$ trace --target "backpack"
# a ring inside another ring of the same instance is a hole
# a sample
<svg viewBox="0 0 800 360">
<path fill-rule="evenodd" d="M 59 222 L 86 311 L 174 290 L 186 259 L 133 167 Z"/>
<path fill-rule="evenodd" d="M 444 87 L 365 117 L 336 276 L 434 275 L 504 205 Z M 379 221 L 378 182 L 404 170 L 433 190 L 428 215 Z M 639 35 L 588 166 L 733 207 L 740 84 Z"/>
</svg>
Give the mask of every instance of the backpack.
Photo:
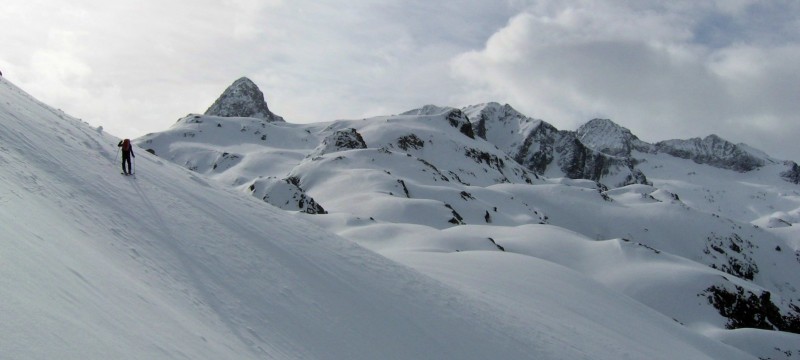
<svg viewBox="0 0 800 360">
<path fill-rule="evenodd" d="M 124 139 L 122 143 L 122 150 L 125 151 L 130 151 L 131 147 L 130 140 L 128 139 Z"/>
</svg>

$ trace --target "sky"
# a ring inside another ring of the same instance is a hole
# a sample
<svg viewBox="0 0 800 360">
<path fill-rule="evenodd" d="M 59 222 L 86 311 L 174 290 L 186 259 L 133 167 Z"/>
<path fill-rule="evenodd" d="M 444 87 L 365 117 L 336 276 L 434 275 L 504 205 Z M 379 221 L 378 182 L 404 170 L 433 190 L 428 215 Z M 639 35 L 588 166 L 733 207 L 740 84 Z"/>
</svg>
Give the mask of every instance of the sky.
<svg viewBox="0 0 800 360">
<path fill-rule="evenodd" d="M 430 104 L 458 107 L 493 101 L 507 103 L 528 116 L 545 120 L 560 129 L 573 130 L 593 117 L 610 118 L 647 142 L 717 134 L 735 143 L 744 142 L 777 158 L 800 161 L 800 37 L 800 2 L 793 0 L 676 0 L 667 2 L 652 0 L 504 0 L 431 1 L 427 0 L 351 0 L 346 3 L 326 0 L 102 0 L 6 0 L 0 15 L 0 69 L 5 77 L 46 103 L 120 137 L 134 137 L 165 130 L 186 113 L 203 113 L 232 81 L 246 75 L 262 89 L 271 110 L 294 124 L 395 114 Z"/>
</svg>

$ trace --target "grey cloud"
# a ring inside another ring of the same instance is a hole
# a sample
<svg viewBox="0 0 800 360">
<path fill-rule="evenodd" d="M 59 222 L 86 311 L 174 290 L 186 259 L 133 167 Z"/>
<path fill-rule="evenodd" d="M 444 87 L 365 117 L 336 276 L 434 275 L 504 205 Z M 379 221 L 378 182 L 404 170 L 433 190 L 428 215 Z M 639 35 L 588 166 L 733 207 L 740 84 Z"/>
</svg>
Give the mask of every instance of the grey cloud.
<svg viewBox="0 0 800 360">
<path fill-rule="evenodd" d="M 664 13 L 649 12 L 641 18 L 641 2 L 636 8 L 592 2 L 588 7 L 581 8 L 582 2 L 572 2 L 575 7 L 566 6 L 537 13 L 537 8 L 518 16 L 489 40 L 484 49 L 463 54 L 453 61 L 454 72 L 461 78 L 486 88 L 530 115 L 543 118 L 563 128 L 571 129 L 595 116 L 610 117 L 649 141 L 717 134 L 737 142 L 747 142 L 777 157 L 800 159 L 800 145 L 775 140 L 797 136 L 800 92 L 796 89 L 800 65 L 790 59 L 797 55 L 798 44 L 785 37 L 780 47 L 769 41 L 719 47 L 721 42 L 701 43 L 694 32 L 711 11 L 730 17 L 746 17 L 753 8 L 744 5 L 734 11 L 696 7 L 695 12 L 686 3 Z M 791 26 L 785 23 L 774 26 Z"/>
</svg>

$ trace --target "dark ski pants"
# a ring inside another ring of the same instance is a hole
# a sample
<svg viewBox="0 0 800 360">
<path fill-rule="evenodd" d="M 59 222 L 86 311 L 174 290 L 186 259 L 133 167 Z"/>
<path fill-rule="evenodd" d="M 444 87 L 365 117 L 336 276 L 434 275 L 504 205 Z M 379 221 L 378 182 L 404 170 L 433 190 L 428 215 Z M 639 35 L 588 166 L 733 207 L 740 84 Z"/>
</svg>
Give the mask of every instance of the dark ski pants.
<svg viewBox="0 0 800 360">
<path fill-rule="evenodd" d="M 131 174 L 131 158 L 130 153 L 126 152 L 123 151 L 122 156 L 122 171 L 125 173 Z M 126 169 L 126 161 L 127 163 L 127 172 Z"/>
</svg>

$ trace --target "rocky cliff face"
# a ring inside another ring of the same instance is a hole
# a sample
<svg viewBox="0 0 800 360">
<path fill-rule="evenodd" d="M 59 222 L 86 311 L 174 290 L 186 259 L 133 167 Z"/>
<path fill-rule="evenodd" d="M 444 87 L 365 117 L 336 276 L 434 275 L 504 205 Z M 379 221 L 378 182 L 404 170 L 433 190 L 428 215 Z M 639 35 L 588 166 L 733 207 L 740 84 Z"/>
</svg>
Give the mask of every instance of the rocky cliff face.
<svg viewBox="0 0 800 360">
<path fill-rule="evenodd" d="M 698 138 L 694 138 L 686 140 L 672 140 L 662 141 L 655 144 L 655 150 L 659 152 L 663 152 L 673 156 L 692 160 L 697 163 L 709 165 L 721 168 L 744 172 L 750 171 L 765 165 L 765 159 L 760 158 L 750 153 L 741 147 L 725 140 L 715 135 L 710 135 L 702 139 Z"/>
<path fill-rule="evenodd" d="M 628 131 L 607 120 L 597 120 L 589 123 L 577 132 L 559 130 L 549 123 L 524 116 L 508 105 L 490 103 L 464 108 L 466 112 L 473 122 L 473 130 L 476 135 L 493 143 L 505 151 L 518 162 L 538 175 L 547 174 L 577 179 L 587 179 L 605 183 L 609 186 L 620 186 L 636 183 L 646 184 L 647 180 L 645 174 L 634 167 L 635 162 L 629 157 L 632 148 L 646 148 L 645 143 L 639 140 Z M 605 152 L 586 144 L 583 139 L 590 144 L 608 150 Z"/>
<path fill-rule="evenodd" d="M 787 170 L 780 174 L 783 179 L 789 182 L 796 184 L 800 184 L 800 166 L 793 161 L 787 161 L 783 164 L 787 166 Z"/>
<path fill-rule="evenodd" d="M 223 93 L 205 113 L 207 115 L 225 117 L 250 117 L 262 119 L 269 122 L 284 121 L 282 117 L 276 115 L 270 111 L 264 98 L 264 94 L 260 90 L 249 78 L 242 77 L 229 86 Z"/>
<path fill-rule="evenodd" d="M 471 119 L 474 135 L 492 143 L 528 169 L 540 175 L 594 180 L 611 187 L 648 183 L 646 174 L 638 166 L 641 161 L 642 154 L 664 154 L 719 168 L 743 172 L 747 172 L 778 162 L 765 154 L 744 144 L 734 144 L 715 135 L 685 140 L 669 140 L 651 144 L 641 140 L 628 129 L 619 125 L 608 119 L 593 119 L 574 131 L 559 130 L 549 123 L 525 116 L 506 104 L 489 103 L 465 107 L 464 112 Z M 784 180 L 800 184 L 800 171 L 797 166 L 787 163 L 787 169 L 780 175 Z"/>
</svg>

